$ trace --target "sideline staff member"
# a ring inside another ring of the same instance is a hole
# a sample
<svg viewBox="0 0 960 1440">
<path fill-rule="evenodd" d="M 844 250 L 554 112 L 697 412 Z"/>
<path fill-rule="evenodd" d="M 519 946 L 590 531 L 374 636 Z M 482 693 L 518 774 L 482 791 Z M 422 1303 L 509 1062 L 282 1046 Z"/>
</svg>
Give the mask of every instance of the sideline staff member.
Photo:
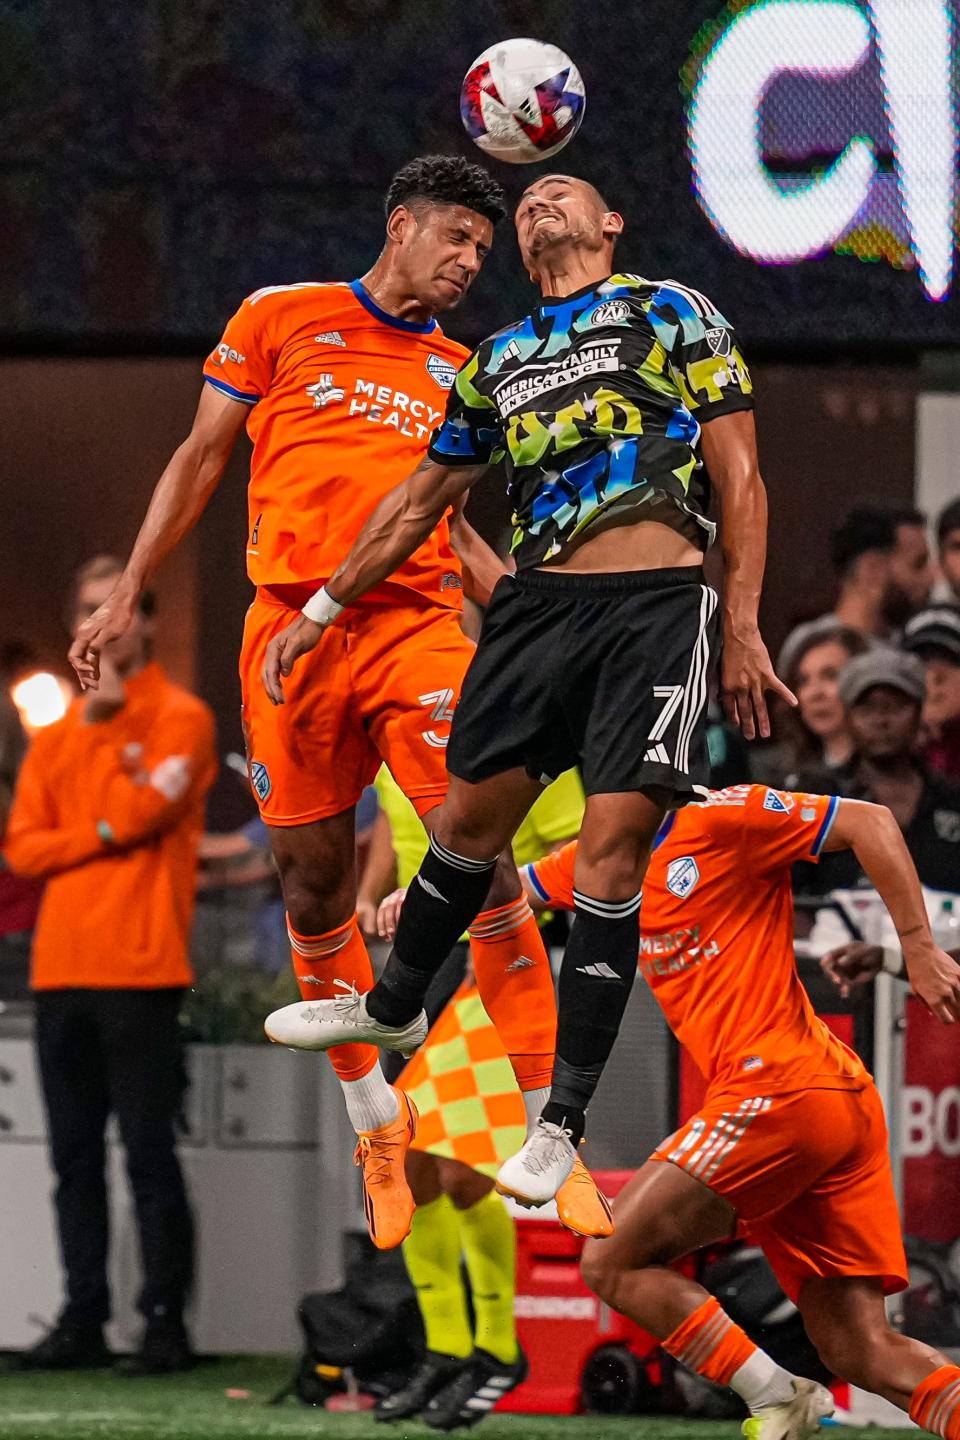
<svg viewBox="0 0 960 1440">
<path fill-rule="evenodd" d="M 193 1226 L 174 1142 L 174 1121 L 184 1089 L 178 1015 L 183 990 L 193 982 L 187 949 L 204 797 L 216 771 L 213 718 L 203 702 L 171 683 L 151 657 L 153 604 L 146 595 L 129 631 L 104 651 L 100 689 L 77 698 L 62 721 L 37 734 L 20 772 L 3 851 L 14 872 L 47 879 L 34 939 L 31 980 L 36 999 L 37 1046 L 57 1188 L 56 1210 L 66 1282 L 66 1302 L 54 1329 L 22 1358 L 28 1368 L 57 1369 L 109 1363 L 102 1330 L 110 1311 L 106 1269 L 109 1232 L 104 1132 L 109 1113 L 117 1116 L 137 1213 L 144 1282 L 138 1305 L 146 1323 L 141 1351 L 124 1365 L 137 1374 L 185 1368 L 192 1359 L 182 1315 L 193 1271 Z M 74 629 L 102 603 L 123 568 L 117 560 L 101 555 L 76 573 L 72 620 Z"/>
</svg>

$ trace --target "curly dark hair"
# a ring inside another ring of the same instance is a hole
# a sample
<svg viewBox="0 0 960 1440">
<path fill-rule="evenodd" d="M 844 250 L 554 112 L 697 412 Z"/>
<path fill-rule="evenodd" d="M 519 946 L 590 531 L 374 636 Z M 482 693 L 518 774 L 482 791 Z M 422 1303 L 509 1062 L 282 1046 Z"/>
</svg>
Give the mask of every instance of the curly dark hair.
<svg viewBox="0 0 960 1440">
<path fill-rule="evenodd" d="M 398 170 L 392 179 L 385 198 L 385 210 L 388 217 L 398 205 L 408 206 L 418 201 L 437 204 L 461 205 L 482 215 L 495 226 L 506 213 L 505 197 L 501 187 L 482 166 L 468 161 L 460 156 L 429 155 L 416 158 Z"/>
</svg>

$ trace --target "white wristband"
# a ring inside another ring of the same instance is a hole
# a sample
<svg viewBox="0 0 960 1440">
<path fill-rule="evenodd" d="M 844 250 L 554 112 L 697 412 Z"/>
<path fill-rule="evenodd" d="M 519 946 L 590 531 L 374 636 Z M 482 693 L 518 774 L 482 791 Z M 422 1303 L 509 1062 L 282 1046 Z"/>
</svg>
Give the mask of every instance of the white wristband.
<svg viewBox="0 0 960 1440">
<path fill-rule="evenodd" d="M 882 971 L 886 973 L 898 977 L 903 977 L 905 970 L 904 958 L 901 950 L 888 947 L 883 947 Z"/>
<path fill-rule="evenodd" d="M 322 626 L 328 626 L 335 622 L 343 612 L 346 607 L 337 602 L 328 592 L 326 587 L 321 587 L 306 603 L 302 608 L 302 613 L 313 622 Z"/>
</svg>

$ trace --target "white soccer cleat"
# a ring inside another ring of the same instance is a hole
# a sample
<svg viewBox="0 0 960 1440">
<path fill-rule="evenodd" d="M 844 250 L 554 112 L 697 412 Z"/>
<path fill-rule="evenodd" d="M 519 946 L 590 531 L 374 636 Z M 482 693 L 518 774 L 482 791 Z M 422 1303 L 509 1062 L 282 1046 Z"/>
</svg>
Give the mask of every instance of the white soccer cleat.
<svg viewBox="0 0 960 1440">
<path fill-rule="evenodd" d="M 426 1013 L 422 1011 L 409 1023 L 398 1028 L 380 1023 L 368 1015 L 364 996 L 351 984 L 337 980 L 333 983 L 345 992 L 332 1000 L 302 1001 L 282 1007 L 269 1015 L 263 1025 L 267 1037 L 275 1043 L 306 1050 L 324 1050 L 347 1043 L 368 1043 L 410 1057 L 426 1039 L 428 1028 Z"/>
<path fill-rule="evenodd" d="M 793 1383 L 795 1393 L 790 1401 L 764 1409 L 743 1422 L 741 1428 L 746 1440 L 805 1440 L 820 1430 L 820 1422 L 833 1414 L 835 1406 L 831 1391 L 810 1379 L 794 1378 Z"/>
<path fill-rule="evenodd" d="M 496 1188 L 499 1193 L 512 1198 L 522 1206 L 531 1207 L 543 1205 L 554 1199 L 558 1191 L 572 1173 L 577 1157 L 570 1131 L 539 1118 L 520 1151 L 502 1164 L 496 1178 Z"/>
</svg>

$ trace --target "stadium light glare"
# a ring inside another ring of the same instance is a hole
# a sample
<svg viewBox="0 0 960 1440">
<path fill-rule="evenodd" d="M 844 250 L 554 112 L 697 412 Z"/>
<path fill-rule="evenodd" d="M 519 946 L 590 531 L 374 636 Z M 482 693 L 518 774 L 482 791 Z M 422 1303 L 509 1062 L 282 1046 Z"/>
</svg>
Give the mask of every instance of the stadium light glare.
<svg viewBox="0 0 960 1440">
<path fill-rule="evenodd" d="M 39 671 L 26 677 L 15 684 L 11 691 L 11 697 L 27 730 L 32 732 L 43 728 L 63 718 L 72 698 L 72 689 L 67 681 L 49 672 Z"/>
</svg>

